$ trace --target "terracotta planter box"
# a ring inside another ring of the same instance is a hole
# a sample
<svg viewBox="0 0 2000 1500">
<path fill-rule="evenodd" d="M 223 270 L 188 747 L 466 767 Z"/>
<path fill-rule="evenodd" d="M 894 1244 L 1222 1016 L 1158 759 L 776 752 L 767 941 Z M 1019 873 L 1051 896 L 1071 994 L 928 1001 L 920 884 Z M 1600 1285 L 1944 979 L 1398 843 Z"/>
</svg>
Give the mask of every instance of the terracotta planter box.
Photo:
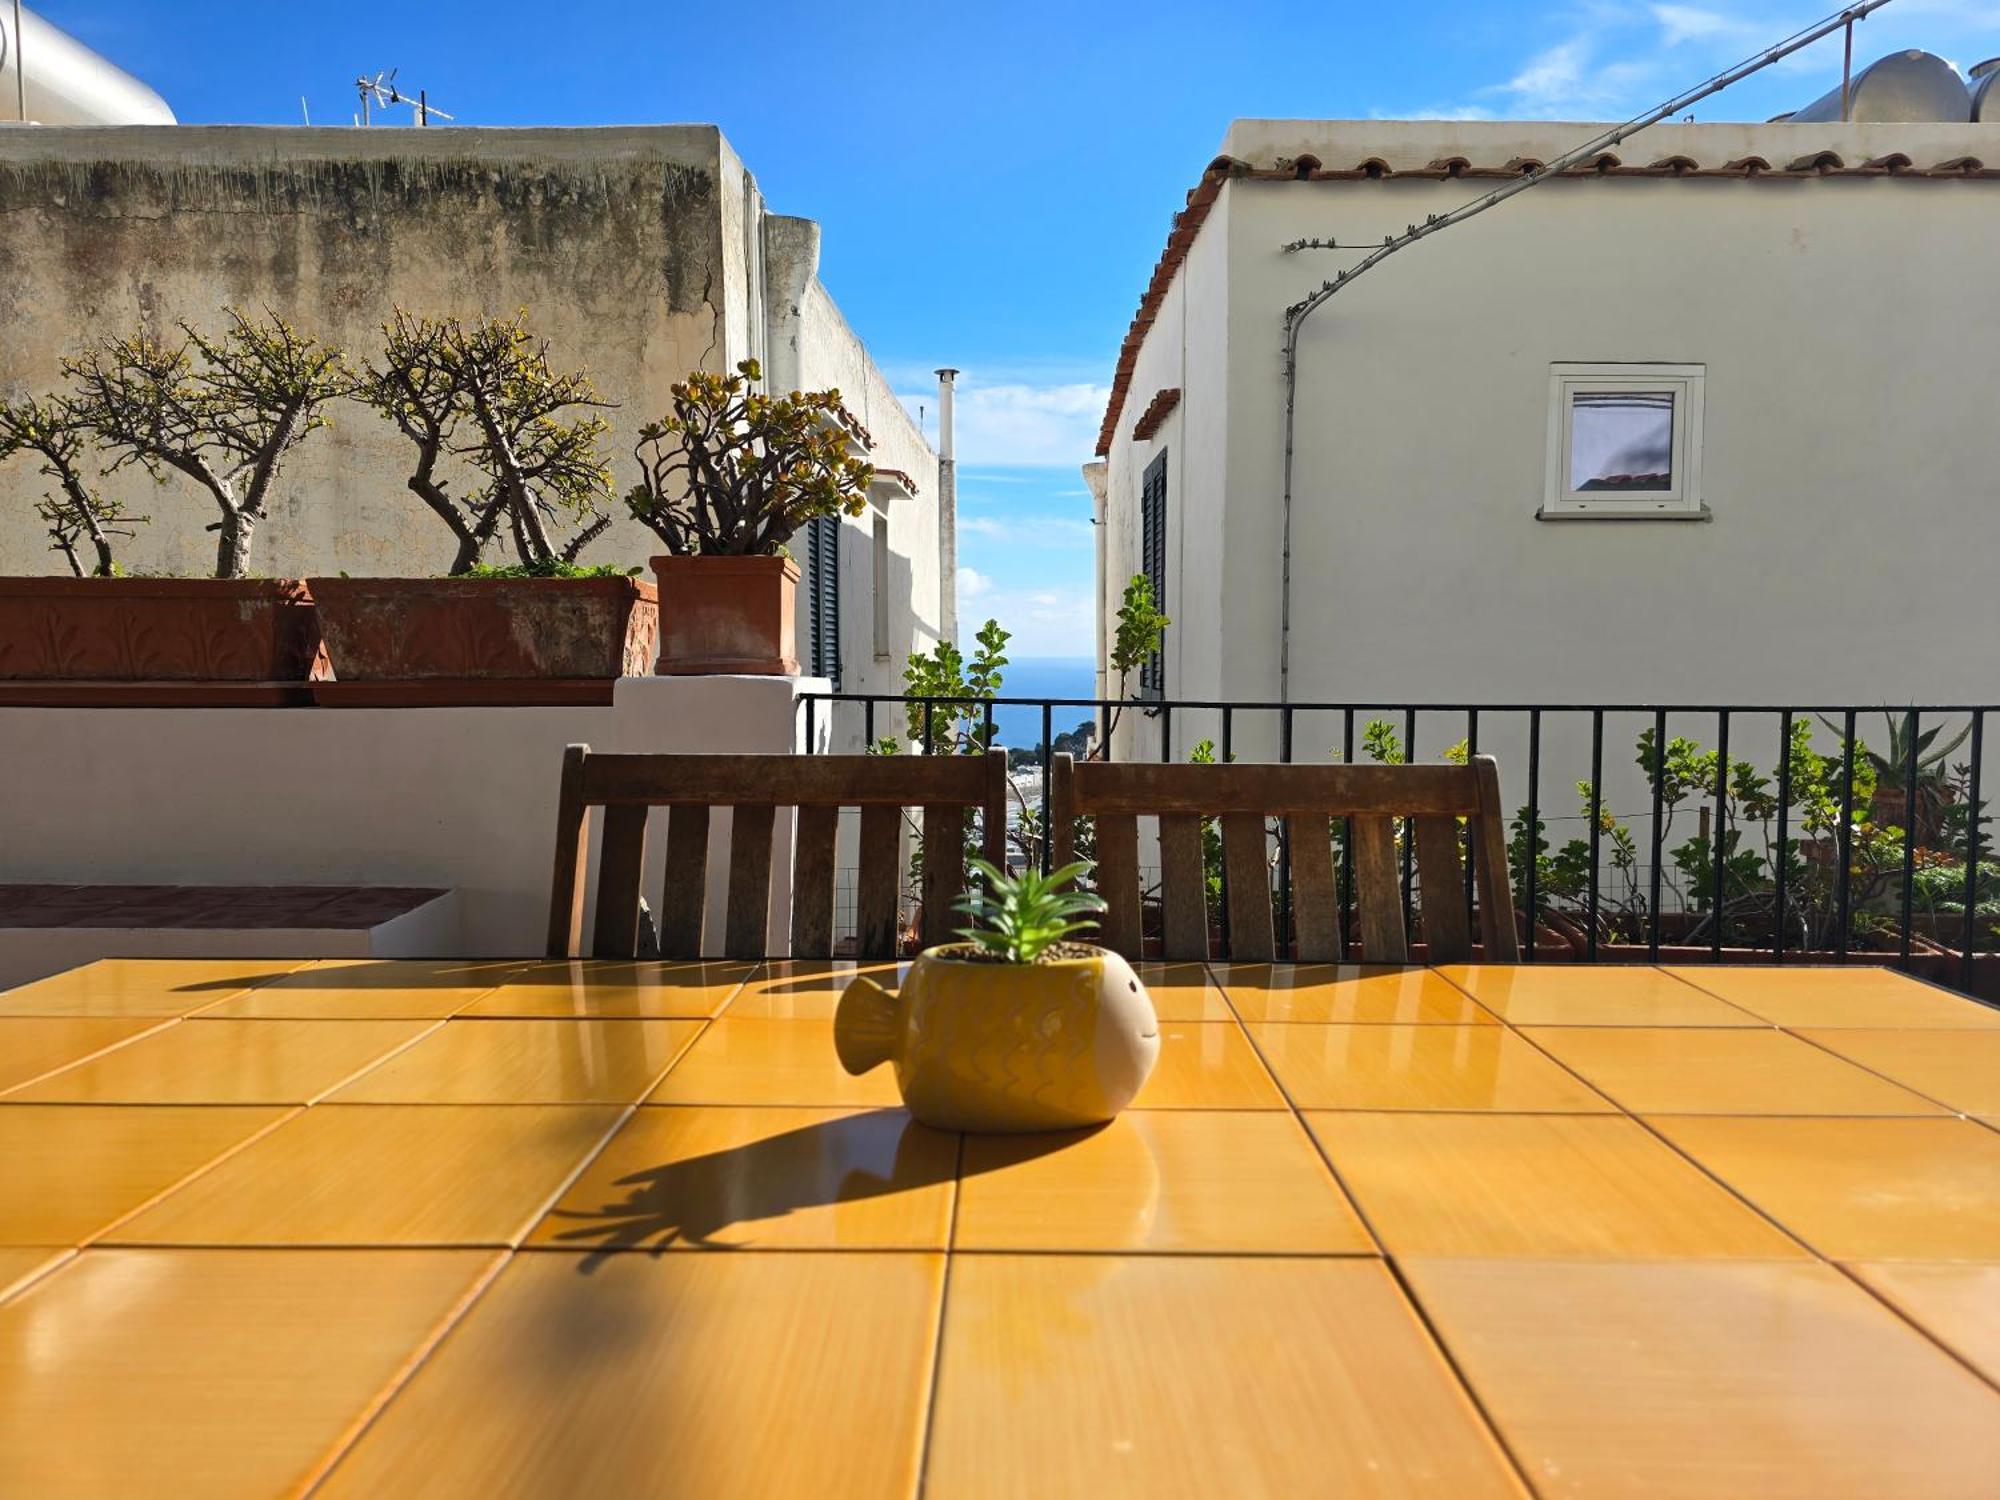
<svg viewBox="0 0 2000 1500">
<path fill-rule="evenodd" d="M 800 571 L 795 561 L 778 556 L 655 556 L 650 562 L 658 580 L 660 604 L 660 650 L 656 670 L 661 675 L 723 674 L 798 675 L 794 604 Z"/>
<path fill-rule="evenodd" d="M 319 702 L 348 704 L 560 702 L 609 702 L 610 686 L 618 677 L 647 675 L 658 626 L 655 589 L 643 581 L 622 576 L 574 579 L 472 579 L 326 578 L 307 581 L 319 606 L 334 681 L 314 687 Z"/>
<path fill-rule="evenodd" d="M 25 702 L 52 693 L 62 702 L 171 702 L 297 700 L 322 653 L 319 619 L 306 585 L 296 580 L 253 580 L 29 577 L 0 579 L 0 684 L 6 701 Z"/>
</svg>

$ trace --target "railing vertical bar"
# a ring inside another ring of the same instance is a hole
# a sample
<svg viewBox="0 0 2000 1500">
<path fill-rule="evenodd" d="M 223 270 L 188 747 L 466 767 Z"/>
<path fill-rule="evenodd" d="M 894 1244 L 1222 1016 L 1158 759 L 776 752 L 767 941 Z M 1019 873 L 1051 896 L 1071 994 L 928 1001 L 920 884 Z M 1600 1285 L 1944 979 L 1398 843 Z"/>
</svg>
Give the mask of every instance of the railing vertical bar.
<svg viewBox="0 0 2000 1500">
<path fill-rule="evenodd" d="M 1541 709 L 1531 709 L 1529 714 L 1528 799 L 1525 820 L 1525 892 L 1526 936 L 1523 952 L 1523 959 L 1530 964 L 1536 961 L 1540 829 L 1539 824 L 1539 793 L 1541 734 Z"/>
<path fill-rule="evenodd" d="M 1414 874 L 1414 822 L 1406 817 L 1401 833 L 1401 882 L 1404 929 L 1407 934 L 1414 934 L 1413 878 Z M 1404 721 L 1404 758 L 1406 764 L 1416 764 L 1416 728 L 1417 712 L 1414 707 L 1406 707 Z"/>
<path fill-rule="evenodd" d="M 995 712 L 993 703 L 989 698 L 984 704 L 982 712 L 982 726 L 981 749 L 992 748 L 995 735 Z M 1048 747 L 1044 746 L 1043 754 L 1045 759 L 1048 753 Z"/>
<path fill-rule="evenodd" d="M 807 754 L 816 753 L 816 713 L 817 701 L 808 695 L 805 699 L 805 741 Z"/>
<path fill-rule="evenodd" d="M 1353 847 L 1351 818 L 1343 818 L 1342 859 L 1340 875 L 1339 914 L 1342 955 L 1351 954 L 1353 943 Z M 1342 759 L 1344 764 L 1353 764 L 1355 748 L 1355 710 L 1350 707 L 1344 710 L 1343 719 Z"/>
<path fill-rule="evenodd" d="M 1218 905 L 1221 953 L 1224 959 L 1231 958 L 1230 919 L 1230 891 L 1226 870 L 1221 883 Z M 1233 707 L 1225 706 L 1221 712 L 1221 743 L 1219 761 L 1227 765 L 1233 758 Z"/>
<path fill-rule="evenodd" d="M 1107 732 L 1103 747 L 1103 760 L 1108 763 L 1114 759 L 1111 737 Z M 1100 701 L 1097 706 L 1099 712 L 1100 722 L 1107 722 L 1110 710 L 1108 701 Z"/>
<path fill-rule="evenodd" d="M 934 721 L 933 700 L 927 697 L 922 700 L 922 726 L 923 754 L 927 756 L 934 752 Z"/>
<path fill-rule="evenodd" d="M 1775 914 L 1773 932 L 1773 962 L 1783 964 L 1787 937 L 1787 909 L 1790 860 L 1788 847 L 1789 837 L 1789 809 L 1791 798 L 1791 747 L 1794 713 L 1788 709 L 1781 714 L 1777 823 L 1774 880 Z"/>
<path fill-rule="evenodd" d="M 1837 843 L 1839 866 L 1836 882 L 1836 917 L 1835 950 L 1839 959 L 1844 962 L 1849 952 L 1850 901 L 1851 897 L 1851 842 L 1854 784 L 1854 766 L 1856 711 L 1851 708 L 1844 711 L 1841 809 Z"/>
<path fill-rule="evenodd" d="M 1714 841 L 1712 850 L 1711 891 L 1713 926 L 1711 937 L 1711 960 L 1719 963 L 1723 954 L 1726 901 L 1727 818 L 1728 808 L 1730 713 L 1726 708 L 1717 711 L 1717 779 L 1714 808 Z"/>
<path fill-rule="evenodd" d="M 1476 853 L 1472 834 L 1468 830 L 1464 871 L 1465 899 L 1469 931 L 1475 932 L 1479 930 L 1475 909 L 1476 870 L 1475 861 Z M 1479 747 L 1479 709 L 1468 707 L 1466 740 L 1468 757 L 1477 755 Z"/>
<path fill-rule="evenodd" d="M 1161 733 L 1160 762 L 1165 763 L 1172 763 L 1172 705 L 1163 705 L 1160 710 Z"/>
<path fill-rule="evenodd" d="M 869 697 L 864 700 L 864 741 L 871 750 L 875 744 L 875 697 Z"/>
<path fill-rule="evenodd" d="M 1919 822 L 1919 712 L 1914 706 L 1907 713 L 1907 737 L 1904 773 L 1905 793 L 1903 866 L 1902 870 L 1900 960 L 1905 967 L 1909 965 L 1913 950 L 1914 886 L 1915 859 Z"/>
<path fill-rule="evenodd" d="M 1972 717 L 1966 829 L 1966 878 L 1963 899 L 1961 970 L 1960 988 L 1970 994 L 1974 977 L 1974 947 L 1976 931 L 1976 910 L 1979 885 L 1980 787 L 1983 750 L 1983 710 L 1974 709 Z"/>
<path fill-rule="evenodd" d="M 1662 859 L 1664 838 L 1663 817 L 1663 790 L 1666 752 L 1665 735 L 1667 714 L 1665 708 L 1656 708 L 1654 718 L 1653 749 L 1654 759 L 1651 767 L 1652 791 L 1650 850 L 1648 956 L 1649 962 L 1658 963 L 1661 933 Z"/>
<path fill-rule="evenodd" d="M 1041 707 L 1041 741 L 1043 748 L 1040 783 L 1040 822 L 1039 861 L 1042 873 L 1047 874 L 1051 870 L 1052 842 L 1053 832 L 1051 816 L 1052 721 L 1053 705 L 1045 700 Z M 1106 745 L 1108 753 L 1108 735 Z"/>
<path fill-rule="evenodd" d="M 1589 801 L 1589 874 L 1587 900 L 1586 961 L 1595 962 L 1598 955 L 1600 909 L 1600 855 L 1603 793 L 1602 789 L 1604 713 L 1601 708 L 1592 710 L 1591 745 L 1591 793 Z"/>
<path fill-rule="evenodd" d="M 1277 924 L 1282 957 L 1296 958 L 1294 920 L 1292 906 L 1293 899 L 1291 853 L 1289 844 L 1291 820 L 1287 818 L 1279 821 L 1279 916 Z M 1280 709 L 1280 763 L 1291 764 L 1293 757 L 1294 714 L 1291 705 L 1286 705 Z"/>
</svg>

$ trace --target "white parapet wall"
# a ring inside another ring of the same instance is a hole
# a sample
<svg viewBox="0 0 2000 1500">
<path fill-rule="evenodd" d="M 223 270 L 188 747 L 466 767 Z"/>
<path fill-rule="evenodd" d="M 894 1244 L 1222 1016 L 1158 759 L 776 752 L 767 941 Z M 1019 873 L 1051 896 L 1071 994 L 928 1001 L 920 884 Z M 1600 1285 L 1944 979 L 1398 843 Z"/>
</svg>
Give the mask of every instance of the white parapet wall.
<svg viewBox="0 0 2000 1500">
<path fill-rule="evenodd" d="M 786 753 L 807 748 L 799 694 L 827 690 L 820 679 L 736 676 L 621 679 L 609 707 L 0 709 L 0 883 L 338 884 L 436 886 L 456 891 L 457 921 L 433 956 L 532 956 L 544 948 L 561 753 L 573 741 L 618 752 Z M 791 865 L 789 812 L 781 812 L 774 855 L 768 951 L 786 952 Z M 719 952 L 727 839 L 724 812 L 711 843 L 707 952 Z M 664 864 L 663 814 L 657 814 L 649 856 L 649 901 L 657 911 Z"/>
</svg>

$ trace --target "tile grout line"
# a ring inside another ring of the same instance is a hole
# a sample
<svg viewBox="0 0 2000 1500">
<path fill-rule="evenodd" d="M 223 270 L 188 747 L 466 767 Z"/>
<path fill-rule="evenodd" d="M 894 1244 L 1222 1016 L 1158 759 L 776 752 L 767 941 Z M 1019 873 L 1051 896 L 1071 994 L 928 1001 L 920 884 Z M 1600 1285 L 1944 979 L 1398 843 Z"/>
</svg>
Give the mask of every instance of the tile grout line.
<svg viewBox="0 0 2000 1500">
<path fill-rule="evenodd" d="M 376 1393 L 363 1404 L 356 1415 L 286 1493 L 293 1500 L 302 1500 L 319 1489 L 340 1463 L 420 1371 L 443 1342 L 462 1323 L 518 1252 L 503 1248 L 408 1353 Z"/>
<path fill-rule="evenodd" d="M 19 1102 L 8 1097 L 18 1092 L 34 1086 L 70 1069 L 106 1056 L 140 1041 L 160 1034 L 185 1021 L 187 1016 L 160 1017 L 157 1024 L 88 1053 L 52 1067 L 0 1090 L 0 1103 Z M 61 1020 L 90 1018 L 50 1017 L 5 1017 L 28 1020 L 50 1019 Z"/>
<path fill-rule="evenodd" d="M 1895 1087 L 1946 1110 L 1950 1116 L 1965 1119 L 1971 1118 L 1968 1112 L 1959 1109 L 1944 1099 L 1932 1095 L 1873 1066 L 1850 1057 L 1805 1034 L 1803 1030 L 1780 1026 L 1781 1033 L 1792 1037 L 1848 1065 L 1870 1074 Z M 1912 1034 L 1912 1028 L 1891 1028 L 1897 1035 Z M 1873 1118 L 1936 1118 L 1936 1116 L 1881 1116 Z M 1880 1028 L 1833 1028 L 1824 1030 L 1875 1030 Z M 1947 1032 L 1953 1028 L 1936 1028 Z"/>
<path fill-rule="evenodd" d="M 307 1104 L 291 1104 L 275 1106 L 204 1106 L 211 1108 L 277 1108 L 282 1111 L 278 1116 L 233 1145 L 193 1168 L 141 1202 L 80 1239 L 75 1247 L 77 1251 L 101 1247 L 105 1237 L 161 1203 L 176 1192 L 207 1175 L 306 1112 Z M 177 1106 L 113 1105 L 104 1108 L 156 1108 Z"/>
<path fill-rule="evenodd" d="M 924 1414 L 917 1447 L 914 1500 L 923 1500 L 928 1491 L 930 1451 L 936 1426 L 950 1288 L 956 1259 L 959 1252 L 957 1243 L 958 1223 L 962 1194 L 966 1138 L 962 1131 L 957 1136 L 951 1205 L 946 1235 L 938 1303 L 938 1323 L 931 1356 Z"/>
<path fill-rule="evenodd" d="M 1975 1378 L 2000 1393 L 2000 1376 L 1990 1375 L 1933 1331 L 1913 1314 L 1905 1310 L 1893 1299 L 1851 1269 L 1848 1261 L 1828 1259 L 1828 1265 L 1890 1311 L 1893 1316 L 1910 1327 L 1952 1359 L 1967 1369 Z M 1980 1262 L 1961 1262 L 1959 1264 L 1976 1265 Z"/>
<path fill-rule="evenodd" d="M 1501 1457 L 1529 1496 L 1537 1496 L 1542 1492 L 1531 1482 L 1525 1464 L 1505 1437 L 1497 1421 L 1445 1343 L 1440 1332 L 1406 1280 L 1358 1196 L 1351 1189 L 1324 1142 L 1310 1128 L 1290 1092 L 1263 1055 L 1255 1040 L 1238 1016 L 1238 1024 L 1283 1097 L 1290 1114 L 1320 1158 L 1378 1252 L 1375 1257 L 1400 1292 L 1403 1301 Z M 1226 1004 L 1237 1013 L 1225 987 L 1217 984 Z"/>
</svg>

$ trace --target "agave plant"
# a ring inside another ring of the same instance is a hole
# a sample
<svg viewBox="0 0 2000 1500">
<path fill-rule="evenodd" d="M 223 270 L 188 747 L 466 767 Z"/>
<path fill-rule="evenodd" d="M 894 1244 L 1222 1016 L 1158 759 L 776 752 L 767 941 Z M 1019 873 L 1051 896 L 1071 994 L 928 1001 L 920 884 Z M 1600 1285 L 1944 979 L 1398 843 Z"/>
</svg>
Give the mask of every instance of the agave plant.
<svg viewBox="0 0 2000 1500">
<path fill-rule="evenodd" d="M 973 925 L 959 930 L 961 936 L 986 953 L 1010 963 L 1032 964 L 1053 946 L 1081 932 L 1094 930 L 1097 924 L 1089 918 L 1106 910 L 1104 901 L 1092 892 L 1070 887 L 1091 869 L 1087 861 L 1077 861 L 1042 876 L 1031 867 L 1016 878 L 983 860 L 974 859 L 969 862 L 984 883 L 955 902 L 955 909 L 971 918 Z"/>
</svg>

